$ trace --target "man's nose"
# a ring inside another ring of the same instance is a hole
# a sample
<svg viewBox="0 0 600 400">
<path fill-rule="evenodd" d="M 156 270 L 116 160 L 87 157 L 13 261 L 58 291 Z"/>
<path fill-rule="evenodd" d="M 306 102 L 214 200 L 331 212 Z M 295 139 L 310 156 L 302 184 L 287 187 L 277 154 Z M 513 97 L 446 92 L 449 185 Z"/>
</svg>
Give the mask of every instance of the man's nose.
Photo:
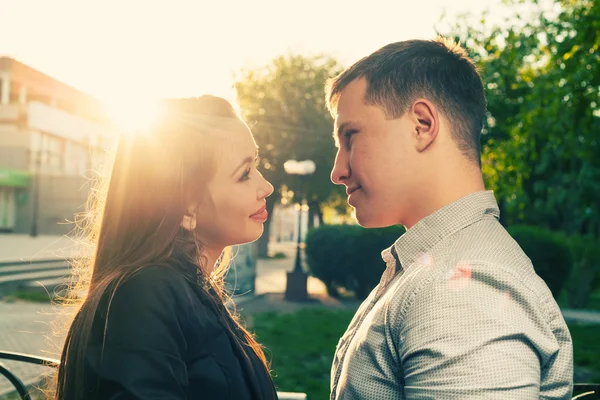
<svg viewBox="0 0 600 400">
<path fill-rule="evenodd" d="M 348 178 L 350 174 L 350 169 L 348 163 L 348 158 L 346 152 L 341 149 L 337 152 L 334 165 L 331 174 L 331 181 L 335 184 L 344 184 Z"/>
</svg>

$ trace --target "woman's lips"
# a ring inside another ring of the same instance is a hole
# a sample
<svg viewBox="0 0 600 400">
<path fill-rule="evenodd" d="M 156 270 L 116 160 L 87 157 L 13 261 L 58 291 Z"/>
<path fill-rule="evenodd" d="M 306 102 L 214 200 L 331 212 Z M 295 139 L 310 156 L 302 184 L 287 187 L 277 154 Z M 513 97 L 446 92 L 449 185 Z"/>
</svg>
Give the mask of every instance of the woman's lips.
<svg viewBox="0 0 600 400">
<path fill-rule="evenodd" d="M 250 216 L 251 219 L 262 222 L 266 221 L 268 217 L 268 211 L 266 210 L 266 206 L 264 206 L 256 212 Z"/>
</svg>

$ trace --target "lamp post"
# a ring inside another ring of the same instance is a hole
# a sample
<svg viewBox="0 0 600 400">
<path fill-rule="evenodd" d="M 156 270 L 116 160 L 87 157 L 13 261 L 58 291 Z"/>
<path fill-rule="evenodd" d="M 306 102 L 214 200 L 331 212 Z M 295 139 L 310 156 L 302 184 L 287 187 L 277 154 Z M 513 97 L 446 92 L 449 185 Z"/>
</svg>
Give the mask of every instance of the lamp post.
<svg viewBox="0 0 600 400">
<path fill-rule="evenodd" d="M 300 197 L 300 206 L 298 218 L 298 228 L 297 247 L 295 263 L 293 271 L 287 273 L 286 289 L 285 296 L 286 300 L 295 301 L 301 301 L 306 300 L 308 296 L 307 289 L 307 282 L 308 274 L 302 270 L 301 255 L 302 233 L 302 205 L 304 198 L 304 192 Z M 284 163 L 284 168 L 287 174 L 302 177 L 308 176 L 314 173 L 316 169 L 315 163 L 311 160 L 307 160 L 300 162 L 294 160 L 290 160 Z"/>
<path fill-rule="evenodd" d="M 32 192 L 32 211 L 31 215 L 32 217 L 30 229 L 30 237 L 37 237 L 38 235 L 39 204 L 40 193 L 40 183 L 41 161 L 42 154 L 40 148 L 34 153 L 36 154 L 35 161 L 35 166 L 34 171 Z"/>
</svg>

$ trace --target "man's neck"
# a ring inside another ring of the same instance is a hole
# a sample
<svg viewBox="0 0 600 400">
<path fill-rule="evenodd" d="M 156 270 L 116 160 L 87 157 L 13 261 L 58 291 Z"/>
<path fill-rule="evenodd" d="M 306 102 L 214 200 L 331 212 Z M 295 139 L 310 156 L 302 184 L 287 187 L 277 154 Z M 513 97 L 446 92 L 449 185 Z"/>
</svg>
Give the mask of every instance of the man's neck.
<svg viewBox="0 0 600 400">
<path fill-rule="evenodd" d="M 474 166 L 464 165 L 448 166 L 443 171 L 439 171 L 423 189 L 418 199 L 414 199 L 415 203 L 413 209 L 413 213 L 402 223 L 408 230 L 422 219 L 434 213 L 444 207 L 470 194 L 485 190 L 485 187 L 480 169 Z"/>
</svg>

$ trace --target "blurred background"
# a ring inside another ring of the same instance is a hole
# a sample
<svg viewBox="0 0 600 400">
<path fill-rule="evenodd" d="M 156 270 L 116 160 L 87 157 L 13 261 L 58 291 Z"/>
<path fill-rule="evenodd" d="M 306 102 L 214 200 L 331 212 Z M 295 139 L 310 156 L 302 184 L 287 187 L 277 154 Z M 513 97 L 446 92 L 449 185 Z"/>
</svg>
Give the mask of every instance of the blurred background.
<svg viewBox="0 0 600 400">
<path fill-rule="evenodd" d="M 159 114 L 158 100 L 214 94 L 231 100 L 251 127 L 261 151 L 260 169 L 276 189 L 267 202 L 271 216 L 258 243 L 239 247 L 227 282 L 245 319 L 271 353 L 275 380 L 280 389 L 307 393 L 310 400 L 328 397 L 329 371 L 335 346 L 360 301 L 375 287 L 384 268 L 379 253 L 402 233 L 402 227 L 366 231 L 356 225 L 342 189 L 328 179 L 335 155 L 331 118 L 325 107 L 323 83 L 363 56 L 390 42 L 415 38 L 431 39 L 440 34 L 461 41 L 480 68 L 488 101 L 488 115 L 482 136 L 483 170 L 487 188 L 494 190 L 501 208 L 501 220 L 535 264 L 536 272 L 548 283 L 568 322 L 574 340 L 577 382 L 600 381 L 600 285 L 600 4 L 592 0 L 528 0 L 316 1 L 154 1 L 0 0 L 0 349 L 56 357 L 56 349 L 48 345 L 48 324 L 54 319 L 50 302 L 69 274 L 69 260 L 81 250 L 74 238 L 76 215 L 81 214 L 94 178 L 109 173 L 111 151 L 120 135 L 149 127 Z M 304 296 L 290 296 L 289 273 L 298 266 L 307 275 Z M 285 171 L 284 162 L 291 160 L 314 161 L 314 173 L 302 176 Z M 40 369 L 6 362 L 28 385 L 37 381 Z M 8 396 L 12 386 L 0 381 L 0 395 Z"/>
</svg>

